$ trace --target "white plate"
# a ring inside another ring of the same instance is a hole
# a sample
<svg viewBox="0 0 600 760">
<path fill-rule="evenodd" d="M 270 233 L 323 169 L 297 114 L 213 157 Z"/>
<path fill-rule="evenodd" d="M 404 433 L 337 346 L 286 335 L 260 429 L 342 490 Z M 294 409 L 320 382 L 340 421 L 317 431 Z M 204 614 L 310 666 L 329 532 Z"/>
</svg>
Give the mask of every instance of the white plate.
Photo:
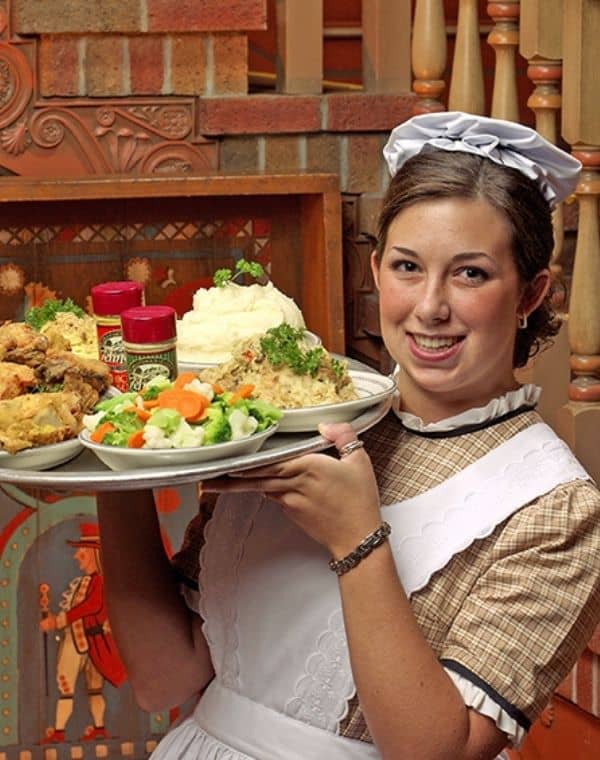
<svg viewBox="0 0 600 760">
<path fill-rule="evenodd" d="M 178 370 L 181 372 L 191 371 L 192 372 L 198 372 L 204 369 L 214 367 L 224 363 L 228 360 L 226 359 L 221 362 L 196 362 L 178 358 Z M 305 331 L 305 340 L 308 346 L 313 347 L 321 345 L 321 340 L 319 336 L 309 331 Z"/>
<path fill-rule="evenodd" d="M 277 431 L 278 424 L 271 426 L 266 430 L 243 439 L 217 444 L 195 447 L 187 447 L 176 449 L 161 449 L 129 448 L 99 444 L 90 440 L 89 431 L 85 430 L 78 435 L 82 445 L 89 449 L 106 465 L 113 471 L 125 471 L 134 469 L 198 464 L 204 462 L 223 459 L 250 454 L 257 452 L 269 437 Z"/>
<path fill-rule="evenodd" d="M 72 459 L 83 450 L 83 446 L 77 437 L 62 442 L 28 449 L 12 454 L 0 450 L 0 468 L 23 470 L 46 470 L 64 463 Z"/>
<path fill-rule="evenodd" d="M 354 419 L 366 409 L 378 404 L 393 393 L 396 387 L 395 382 L 391 377 L 368 371 L 348 370 L 352 379 L 359 398 L 355 400 L 294 409 L 283 409 L 283 416 L 279 422 L 279 432 L 316 432 L 319 423 L 348 422 Z"/>
<path fill-rule="evenodd" d="M 76 437 L 56 444 L 49 444 L 28 449 L 21 451 L 16 454 L 10 454 L 4 451 L 0 451 L 0 468 L 23 470 L 44 470 L 58 466 L 70 460 L 82 451 L 84 447 Z M 110 386 L 101 398 L 111 398 L 121 393 L 115 386 Z"/>
</svg>

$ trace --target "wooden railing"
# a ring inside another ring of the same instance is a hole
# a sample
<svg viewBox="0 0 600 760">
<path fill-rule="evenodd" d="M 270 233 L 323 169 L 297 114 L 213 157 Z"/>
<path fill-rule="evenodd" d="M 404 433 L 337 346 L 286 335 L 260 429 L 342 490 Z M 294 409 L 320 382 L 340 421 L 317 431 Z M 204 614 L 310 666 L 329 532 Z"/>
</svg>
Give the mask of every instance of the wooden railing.
<svg viewBox="0 0 600 760">
<path fill-rule="evenodd" d="M 573 151 L 585 167 L 576 194 L 578 214 L 576 250 L 572 272 L 570 298 L 563 305 L 566 327 L 552 352 L 531 367 L 534 380 L 545 386 L 542 410 L 556 430 L 567 440 L 592 475 L 600 481 L 600 458 L 596 432 L 600 427 L 600 242 L 598 223 L 600 187 L 600 106 L 596 59 L 600 27 L 600 3 L 596 0 L 505 0 L 485 3 L 480 0 L 457 0 L 457 21 L 454 30 L 447 25 L 446 10 L 450 4 L 442 0 L 415 0 L 414 5 L 408 0 L 362 0 L 362 50 L 363 92 L 400 93 L 412 88 L 417 97 L 414 113 L 450 109 L 482 114 L 486 113 L 482 46 L 488 45 L 494 51 L 494 71 L 490 115 L 500 118 L 532 121 L 542 136 Z M 323 0 L 280 0 L 277 4 L 278 50 L 277 91 L 288 93 L 319 93 L 323 91 Z M 562 206 L 554 214 L 555 248 L 551 265 L 557 278 L 563 275 L 564 212 Z M 518 91 L 517 62 L 526 61 L 531 90 L 525 104 Z M 448 35 L 455 35 L 452 60 L 448 60 Z"/>
</svg>

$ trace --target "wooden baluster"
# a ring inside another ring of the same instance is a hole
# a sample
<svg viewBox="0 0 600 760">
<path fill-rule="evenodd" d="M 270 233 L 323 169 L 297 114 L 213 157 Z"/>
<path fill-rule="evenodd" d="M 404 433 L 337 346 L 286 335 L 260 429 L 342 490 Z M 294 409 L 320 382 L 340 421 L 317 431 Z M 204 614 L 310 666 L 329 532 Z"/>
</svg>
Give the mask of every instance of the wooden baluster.
<svg viewBox="0 0 600 760">
<path fill-rule="evenodd" d="M 598 430 L 600 426 L 600 325 L 600 309 L 598 298 L 600 291 L 600 233 L 598 221 L 600 190 L 600 104 L 598 100 L 597 47 L 600 24 L 600 4 L 595 0 L 571 0 L 564 6 L 563 33 L 563 93 L 562 132 L 564 137 L 573 147 L 573 154 L 583 162 L 583 172 L 576 192 L 579 203 L 578 232 L 569 309 L 569 336 L 573 377 L 569 390 L 570 402 L 559 411 L 560 432 L 595 480 L 600 479 L 600 458 L 598 446 Z"/>
<path fill-rule="evenodd" d="M 413 73 L 414 73 L 413 89 L 419 98 L 413 109 L 414 114 L 446 110 L 440 98 L 445 86 L 443 78 L 446 65 L 447 53 L 447 42 L 443 0 L 416 0 L 413 27 L 413 36 L 411 52 Z"/>
<path fill-rule="evenodd" d="M 569 328 L 571 351 L 571 366 L 574 376 L 569 391 L 569 398 L 574 401 L 600 402 L 600 308 L 598 302 L 600 291 L 600 240 L 598 220 L 600 189 L 600 146 L 578 145 L 573 154 L 582 161 L 584 169 L 577 190 L 579 205 L 578 231 L 573 274 L 569 313 Z"/>
<path fill-rule="evenodd" d="M 277 88 L 279 92 L 294 94 L 318 94 L 322 92 L 323 69 L 323 0 L 304 0 L 300 3 L 295 0 L 277 0 L 277 53 L 276 66 Z"/>
<path fill-rule="evenodd" d="M 556 143 L 558 138 L 558 117 L 561 106 L 560 82 L 562 74 L 562 10 L 563 0 L 529 0 L 521 5 L 520 24 L 520 53 L 528 62 L 528 76 L 535 87 L 526 104 L 534 111 L 537 131 L 550 142 Z M 552 346 L 537 356 L 528 368 L 529 373 L 528 382 L 533 382 L 544 389 L 537 409 L 546 422 L 557 429 L 557 412 L 568 400 L 568 388 L 570 379 L 569 352 L 567 326 L 564 322 Z M 563 207 L 560 203 L 553 213 L 554 245 L 550 266 L 556 281 L 562 282 L 562 266 L 560 260 L 564 240 Z M 562 290 L 557 287 L 554 306 L 562 312 L 567 307 Z"/>
<path fill-rule="evenodd" d="M 485 114 L 485 107 L 482 60 L 481 55 L 478 0 L 460 0 L 459 4 L 455 50 L 453 61 L 448 103 L 449 110 L 459 110 L 481 115 Z"/>
<path fill-rule="evenodd" d="M 394 0 L 362 0 L 362 54 L 363 86 L 366 91 L 393 94 L 409 91 L 411 78 L 410 65 L 410 34 L 411 12 L 410 2 Z"/>
<path fill-rule="evenodd" d="M 560 83 L 562 76 L 562 26 L 563 0 L 530 0 L 521 6 L 520 27 L 520 54 L 528 60 L 527 75 L 534 85 L 534 89 L 527 102 L 528 107 L 532 109 L 535 115 L 537 131 L 550 142 L 556 143 L 558 136 L 558 117 L 561 107 Z M 562 265 L 560 261 L 564 240 L 563 207 L 561 203 L 553 212 L 554 244 L 551 268 L 556 278 L 560 280 L 562 276 Z"/>
<path fill-rule="evenodd" d="M 495 23 L 495 28 L 488 34 L 488 43 L 495 49 L 496 59 L 491 115 L 496 118 L 519 121 L 519 112 L 516 79 L 516 68 L 515 55 L 519 42 L 519 16 L 520 4 L 519 0 L 507 0 L 503 2 L 493 2 L 487 4 L 487 13 Z"/>
</svg>

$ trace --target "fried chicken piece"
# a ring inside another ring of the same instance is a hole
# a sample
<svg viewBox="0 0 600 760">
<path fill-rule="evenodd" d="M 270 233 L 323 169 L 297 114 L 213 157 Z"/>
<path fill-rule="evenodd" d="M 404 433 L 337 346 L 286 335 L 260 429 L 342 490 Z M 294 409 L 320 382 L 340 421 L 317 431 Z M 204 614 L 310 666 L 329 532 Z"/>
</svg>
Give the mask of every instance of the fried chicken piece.
<svg viewBox="0 0 600 760">
<path fill-rule="evenodd" d="M 69 351 L 48 352 L 45 362 L 39 368 L 37 374 L 41 382 L 49 385 L 66 382 L 67 378 L 77 379 L 91 386 L 100 394 L 104 393 L 110 385 L 110 370 L 104 362 L 96 359 L 87 359 L 76 355 Z"/>
<path fill-rule="evenodd" d="M 82 425 L 82 410 L 81 401 L 75 392 L 48 393 L 28 394 L 12 399 L 0 401 L 0 448 L 12 454 L 25 449 L 59 442 L 73 438 L 80 432 Z"/>
<path fill-rule="evenodd" d="M 36 386 L 37 382 L 34 371 L 31 367 L 20 364 L 8 362 L 0 362 L 0 400 L 11 399 L 26 393 L 32 388 Z"/>
<path fill-rule="evenodd" d="M 0 361 L 4 361 L 27 365 L 34 368 L 40 365 L 44 360 L 48 345 L 48 339 L 24 323 L 6 322 L 0 326 Z"/>
<path fill-rule="evenodd" d="M 82 408 L 85 413 L 91 413 L 98 402 L 101 394 L 90 384 L 85 382 L 77 373 L 66 373 L 63 387 L 64 391 L 68 391 L 76 393 L 80 400 Z"/>
</svg>

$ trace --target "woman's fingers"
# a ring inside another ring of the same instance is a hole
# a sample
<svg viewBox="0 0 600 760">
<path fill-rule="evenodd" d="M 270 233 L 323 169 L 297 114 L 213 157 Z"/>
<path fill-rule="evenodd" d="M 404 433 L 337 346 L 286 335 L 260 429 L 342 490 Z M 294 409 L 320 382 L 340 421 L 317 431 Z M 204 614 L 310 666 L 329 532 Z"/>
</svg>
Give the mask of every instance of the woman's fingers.
<svg viewBox="0 0 600 760">
<path fill-rule="evenodd" d="M 364 445 L 351 426 L 347 423 L 341 423 L 339 424 L 319 425 L 319 432 L 334 444 L 338 452 L 339 459 L 344 459 L 363 447 Z"/>
</svg>

